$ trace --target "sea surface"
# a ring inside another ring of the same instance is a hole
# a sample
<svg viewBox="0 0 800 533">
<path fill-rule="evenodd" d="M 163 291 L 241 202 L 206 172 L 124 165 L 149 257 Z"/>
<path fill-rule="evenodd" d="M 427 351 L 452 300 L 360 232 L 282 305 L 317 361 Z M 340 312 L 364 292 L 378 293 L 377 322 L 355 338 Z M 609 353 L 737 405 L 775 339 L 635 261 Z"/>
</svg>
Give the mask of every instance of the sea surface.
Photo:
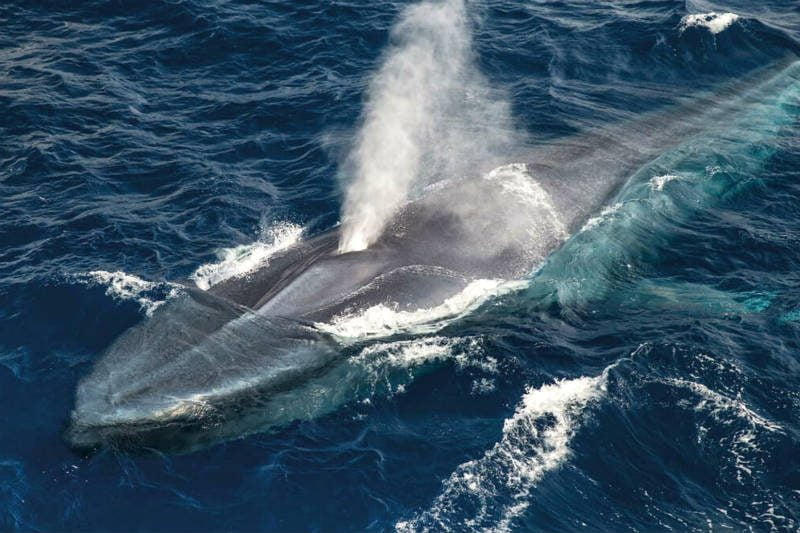
<svg viewBox="0 0 800 533">
<path fill-rule="evenodd" d="M 442 0 L 438 2 L 178 0 L 8 1 L 0 4 L 0 531 L 797 531 L 800 527 L 800 71 L 800 4 L 792 0 L 679 1 L 675 0 Z M 186 284 L 204 288 L 259 267 L 280 250 L 340 224 L 349 189 L 399 137 L 416 166 L 392 168 L 411 196 L 450 174 L 478 171 L 475 155 L 491 151 L 493 166 L 524 163 L 527 149 L 608 127 L 622 133 L 640 118 L 703 111 L 686 103 L 696 96 L 726 111 L 707 115 L 705 131 L 676 142 L 642 168 L 543 263 L 523 279 L 485 282 L 449 307 L 410 317 L 380 308 L 324 326 L 361 340 L 343 349 L 358 378 L 358 394 L 334 405 L 310 407 L 287 423 L 190 453 L 72 451 L 64 439 L 78 383 L 117 335 L 150 316 Z"/>
</svg>

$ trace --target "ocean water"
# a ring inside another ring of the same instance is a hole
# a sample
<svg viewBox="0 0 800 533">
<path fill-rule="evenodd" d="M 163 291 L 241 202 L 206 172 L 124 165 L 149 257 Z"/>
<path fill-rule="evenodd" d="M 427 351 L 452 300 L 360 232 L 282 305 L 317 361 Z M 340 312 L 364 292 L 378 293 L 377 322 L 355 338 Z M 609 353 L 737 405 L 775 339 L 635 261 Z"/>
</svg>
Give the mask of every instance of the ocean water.
<svg viewBox="0 0 800 533">
<path fill-rule="evenodd" d="M 800 143 L 800 7 L 791 0 L 742 1 L 613 0 L 609 1 L 249 2 L 238 0 L 157 0 L 139 3 L 93 0 L 82 2 L 4 2 L 0 12 L 0 531 L 798 531 L 800 520 Z M 118 334 L 146 319 L 189 284 L 204 288 L 255 269 L 292 245 L 342 223 L 346 250 L 366 246 L 385 218 L 406 201 L 464 173 L 521 172 L 540 146 L 602 130 L 635 144 L 675 113 L 693 115 L 703 128 L 668 142 L 575 230 L 538 268 L 517 280 L 480 280 L 436 308 L 408 313 L 380 306 L 317 325 L 338 338 L 347 361 L 326 379 L 295 393 L 292 412 L 275 426 L 185 454 L 102 449 L 88 455 L 72 451 L 64 439 L 77 384 Z"/>
</svg>

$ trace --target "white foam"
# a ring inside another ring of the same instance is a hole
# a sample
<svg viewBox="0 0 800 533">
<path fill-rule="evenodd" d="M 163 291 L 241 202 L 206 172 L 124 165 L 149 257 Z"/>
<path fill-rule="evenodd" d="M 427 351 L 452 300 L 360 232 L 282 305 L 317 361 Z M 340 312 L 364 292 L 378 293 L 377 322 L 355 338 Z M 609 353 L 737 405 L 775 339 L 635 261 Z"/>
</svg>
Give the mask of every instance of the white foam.
<svg viewBox="0 0 800 533">
<path fill-rule="evenodd" d="M 605 391 L 607 370 L 601 376 L 559 380 L 527 391 L 511 417 L 504 422 L 501 440 L 480 458 L 461 464 L 444 484 L 444 489 L 429 509 L 410 520 L 396 523 L 397 531 L 509 531 L 513 520 L 522 514 L 528 506 L 532 490 L 546 474 L 562 466 L 570 454 L 570 442 L 581 422 L 582 414 L 588 405 L 602 397 Z"/>
<path fill-rule="evenodd" d="M 377 366 L 389 365 L 399 367 L 406 367 L 449 357 L 451 353 L 450 349 L 453 343 L 453 339 L 442 337 L 433 337 L 409 341 L 400 341 L 389 343 L 375 343 L 363 349 L 358 355 L 353 358 L 353 362 L 373 369 Z M 379 358 L 375 358 L 377 354 L 381 354 Z"/>
<path fill-rule="evenodd" d="M 132 300 L 138 303 L 143 311 L 149 316 L 164 302 L 178 294 L 181 285 L 167 282 L 151 282 L 121 271 L 112 272 L 100 270 L 78 275 L 77 279 L 83 283 L 107 285 L 106 294 L 118 300 Z"/>
<path fill-rule="evenodd" d="M 724 13 L 708 12 L 710 13 L 693 14 L 687 15 L 682 18 L 680 25 L 680 30 L 683 31 L 690 27 L 706 27 L 712 34 L 717 34 L 723 31 L 729 27 L 740 18 L 737 14 L 728 12 Z"/>
<path fill-rule="evenodd" d="M 366 347 L 356 356 L 348 360 L 347 364 L 367 373 L 358 379 L 361 389 L 366 384 L 370 390 L 364 401 L 369 402 L 369 398 L 376 392 L 376 387 L 381 385 L 390 394 L 402 393 L 420 370 L 434 363 L 453 362 L 460 370 L 468 367 L 492 374 L 497 372 L 496 360 L 484 355 L 479 338 L 456 338 L 435 336 L 404 341 L 397 341 L 384 343 L 378 342 Z"/>
<path fill-rule="evenodd" d="M 497 373 L 497 360 L 489 356 L 479 358 L 475 357 L 480 351 L 481 341 L 477 338 L 464 338 L 435 336 L 410 340 L 387 342 L 376 342 L 366 347 L 356 356 L 351 359 L 352 363 L 374 370 L 385 367 L 408 368 L 435 361 L 450 360 L 454 361 L 459 368 L 473 367 L 491 374 Z"/>
<path fill-rule="evenodd" d="M 758 444 L 758 432 L 763 431 L 770 433 L 781 432 L 783 428 L 778 424 L 758 414 L 748 407 L 740 395 L 736 397 L 731 397 L 715 391 L 700 383 L 681 379 L 669 379 L 668 383 L 691 391 L 700 398 L 694 408 L 697 412 L 707 412 L 720 424 L 729 425 L 734 418 L 743 421 L 745 425 L 733 431 L 726 447 L 733 458 L 737 481 L 742 484 L 748 479 L 753 477 L 755 453 L 760 451 Z M 698 439 L 704 439 L 708 429 L 700 425 Z"/>
<path fill-rule="evenodd" d="M 657 191 L 662 191 L 664 187 L 668 182 L 680 179 L 679 176 L 671 174 L 666 174 L 651 178 L 650 182 L 652 190 Z"/>
<path fill-rule="evenodd" d="M 301 226 L 286 222 L 282 222 L 263 230 L 261 237 L 258 241 L 251 244 L 222 249 L 218 253 L 218 261 L 200 266 L 190 277 L 199 288 L 206 290 L 212 286 L 228 279 L 245 275 L 268 263 L 270 258 L 275 254 L 297 243 L 301 238 L 304 230 Z"/>
<path fill-rule="evenodd" d="M 492 379 L 487 378 L 483 377 L 484 378 L 477 379 L 473 381 L 472 386 L 471 393 L 474 395 L 483 395 L 487 394 L 496 390 L 496 382 Z"/>
<path fill-rule="evenodd" d="M 709 410 L 714 417 L 723 422 L 727 419 L 730 414 L 747 422 L 754 427 L 758 427 L 773 432 L 782 430 L 780 425 L 765 418 L 751 410 L 741 397 L 733 398 L 712 390 L 700 383 L 679 379 L 671 379 L 667 381 L 674 385 L 689 389 L 701 398 L 700 402 L 695 406 L 696 410 Z"/>
<path fill-rule="evenodd" d="M 336 316 L 328 323 L 317 323 L 315 327 L 343 339 L 361 339 L 382 337 L 403 332 L 428 333 L 440 330 L 454 320 L 462 317 L 476 309 L 490 298 L 523 288 L 528 285 L 526 281 L 510 281 L 482 279 L 473 281 L 461 291 L 435 307 L 410 311 L 403 311 L 381 304 L 351 313 Z"/>
<path fill-rule="evenodd" d="M 609 219 L 622 208 L 624 204 L 620 202 L 613 205 L 605 207 L 599 214 L 593 217 L 589 218 L 580 230 L 579 233 L 590 229 Z"/>
</svg>

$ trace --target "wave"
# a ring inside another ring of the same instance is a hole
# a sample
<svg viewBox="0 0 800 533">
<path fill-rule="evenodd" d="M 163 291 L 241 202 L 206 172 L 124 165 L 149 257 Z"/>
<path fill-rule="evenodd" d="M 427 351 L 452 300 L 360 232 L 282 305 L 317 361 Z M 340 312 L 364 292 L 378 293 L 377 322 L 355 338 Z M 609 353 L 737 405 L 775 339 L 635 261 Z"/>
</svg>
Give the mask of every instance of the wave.
<svg viewBox="0 0 800 533">
<path fill-rule="evenodd" d="M 106 285 L 106 295 L 118 300 L 129 300 L 137 303 L 148 317 L 162 304 L 179 293 L 181 286 L 170 282 L 154 282 L 145 280 L 134 275 L 119 271 L 112 272 L 101 270 L 96 270 L 74 276 L 79 282 L 89 285 Z"/>
<path fill-rule="evenodd" d="M 410 520 L 396 523 L 396 530 L 401 532 L 420 531 L 510 531 L 512 522 L 528 508 L 531 492 L 545 475 L 563 465 L 570 455 L 570 443 L 581 424 L 584 412 L 590 404 L 604 397 L 608 368 L 600 376 L 558 380 L 535 389 L 528 389 L 512 416 L 504 422 L 501 440 L 480 458 L 461 464 L 444 484 L 444 490 L 434 501 L 431 507 Z"/>
<path fill-rule="evenodd" d="M 700 413 L 706 413 L 718 423 L 731 427 L 733 419 L 744 423 L 722 439 L 728 442 L 728 450 L 733 458 L 737 481 L 743 483 L 745 479 L 753 476 L 753 454 L 758 451 L 758 432 L 763 431 L 771 433 L 783 432 L 782 426 L 760 415 L 752 410 L 741 397 L 732 398 L 726 395 L 711 389 L 704 384 L 683 379 L 667 379 L 666 384 L 686 389 L 699 398 L 693 409 Z M 702 424 L 699 428 L 699 438 L 709 431 Z"/>
<path fill-rule="evenodd" d="M 421 334 L 439 331 L 453 321 L 469 314 L 491 298 L 527 287 L 527 281 L 509 281 L 485 279 L 470 282 L 462 291 L 447 299 L 441 305 L 410 311 L 404 311 L 385 304 L 381 304 L 357 311 L 336 316 L 329 323 L 315 323 L 317 328 L 345 341 L 384 337 L 404 332 Z"/>
<path fill-rule="evenodd" d="M 680 179 L 680 177 L 676 175 L 672 174 L 665 174 L 651 178 L 650 182 L 652 190 L 657 191 L 663 191 L 666 184 L 672 181 Z"/>
<path fill-rule="evenodd" d="M 667 238 L 678 225 L 690 221 L 699 213 L 725 203 L 758 183 L 757 177 L 772 156 L 791 136 L 791 125 L 794 119 L 793 103 L 800 92 L 797 77 L 800 73 L 800 64 L 793 63 L 732 103 L 730 117 L 709 124 L 707 131 L 693 136 L 674 148 L 665 152 L 635 172 L 602 212 L 585 223 L 582 229 L 551 255 L 530 284 L 550 290 L 560 304 L 567 307 L 580 306 L 618 291 L 620 284 L 635 280 L 644 261 L 652 261 L 659 250 L 652 244 Z M 747 305 L 754 310 L 767 307 L 754 300 Z"/>
<path fill-rule="evenodd" d="M 629 355 L 611 364 L 598 376 L 558 380 L 526 391 L 511 417 L 504 421 L 501 439 L 480 457 L 459 465 L 443 484 L 443 489 L 428 508 L 394 525 L 397 531 L 511 531 L 535 499 L 534 490 L 546 476 L 563 466 L 570 458 L 574 438 L 597 407 L 617 409 L 625 418 L 638 416 L 639 407 L 629 403 L 633 394 L 646 405 L 652 405 L 651 390 L 657 383 L 675 391 L 675 409 L 681 411 L 686 419 L 692 420 L 696 433 L 693 438 L 711 462 L 716 462 L 720 471 L 719 483 L 726 484 L 733 491 L 746 491 L 754 501 L 743 513 L 733 505 L 716 510 L 721 524 L 732 522 L 741 526 L 754 522 L 793 527 L 794 520 L 779 513 L 787 506 L 780 500 L 775 500 L 763 486 L 765 464 L 774 445 L 789 437 L 783 425 L 755 411 L 747 404 L 737 387 L 723 386 L 724 392 L 720 392 L 703 383 L 681 377 L 666 377 L 655 361 L 642 361 L 643 365 L 631 364 L 649 351 L 645 343 Z M 691 369 L 703 368 L 716 374 L 742 373 L 739 367 L 700 353 L 692 354 Z M 669 516 L 671 507 L 650 506 L 646 510 L 655 518 Z M 661 438 L 672 438 L 667 427 Z"/>
<path fill-rule="evenodd" d="M 728 12 L 724 13 L 708 12 L 710 13 L 693 14 L 687 15 L 682 18 L 679 27 L 681 31 L 685 31 L 689 27 L 703 27 L 708 29 L 712 34 L 716 34 L 720 33 L 729 27 L 740 18 L 738 14 Z"/>
<path fill-rule="evenodd" d="M 623 207 L 623 202 L 619 202 L 603 208 L 599 214 L 588 219 L 584 224 L 579 231 L 578 233 L 586 231 L 596 226 L 609 219 Z"/>
<path fill-rule="evenodd" d="M 303 237 L 304 227 L 288 222 L 282 222 L 262 230 L 260 239 L 254 243 L 223 249 L 218 252 L 218 261 L 200 266 L 190 277 L 199 288 L 206 290 L 212 286 L 230 278 L 243 276 L 267 264 L 273 255 L 295 244 Z"/>
</svg>

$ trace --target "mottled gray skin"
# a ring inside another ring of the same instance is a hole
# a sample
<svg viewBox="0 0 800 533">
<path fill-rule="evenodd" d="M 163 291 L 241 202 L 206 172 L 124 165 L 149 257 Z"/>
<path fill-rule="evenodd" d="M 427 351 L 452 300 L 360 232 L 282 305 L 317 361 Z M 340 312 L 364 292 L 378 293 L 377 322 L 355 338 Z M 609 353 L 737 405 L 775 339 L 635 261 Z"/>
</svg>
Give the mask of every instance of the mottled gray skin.
<svg viewBox="0 0 800 533">
<path fill-rule="evenodd" d="M 640 120 L 557 142 L 528 152 L 528 173 L 521 181 L 476 178 L 441 184 L 403 207 L 377 242 L 364 251 L 337 254 L 339 236 L 336 229 L 302 242 L 270 260 L 268 265 L 248 275 L 225 281 L 206 291 L 187 287 L 180 296 L 164 304 L 149 318 L 121 335 L 98 360 L 90 374 L 80 382 L 66 439 L 77 449 L 92 449 L 104 443 L 131 448 L 152 447 L 172 451 L 185 451 L 262 429 L 258 410 L 268 409 L 270 398 L 324 372 L 342 356 L 339 345 L 312 325 L 342 313 L 388 303 L 406 311 L 438 305 L 476 279 L 519 279 L 533 271 L 562 241 L 608 200 L 638 168 L 736 108 L 785 65 L 780 65 L 677 108 L 648 115 Z M 520 195 L 518 185 L 532 184 L 533 200 Z"/>
</svg>

